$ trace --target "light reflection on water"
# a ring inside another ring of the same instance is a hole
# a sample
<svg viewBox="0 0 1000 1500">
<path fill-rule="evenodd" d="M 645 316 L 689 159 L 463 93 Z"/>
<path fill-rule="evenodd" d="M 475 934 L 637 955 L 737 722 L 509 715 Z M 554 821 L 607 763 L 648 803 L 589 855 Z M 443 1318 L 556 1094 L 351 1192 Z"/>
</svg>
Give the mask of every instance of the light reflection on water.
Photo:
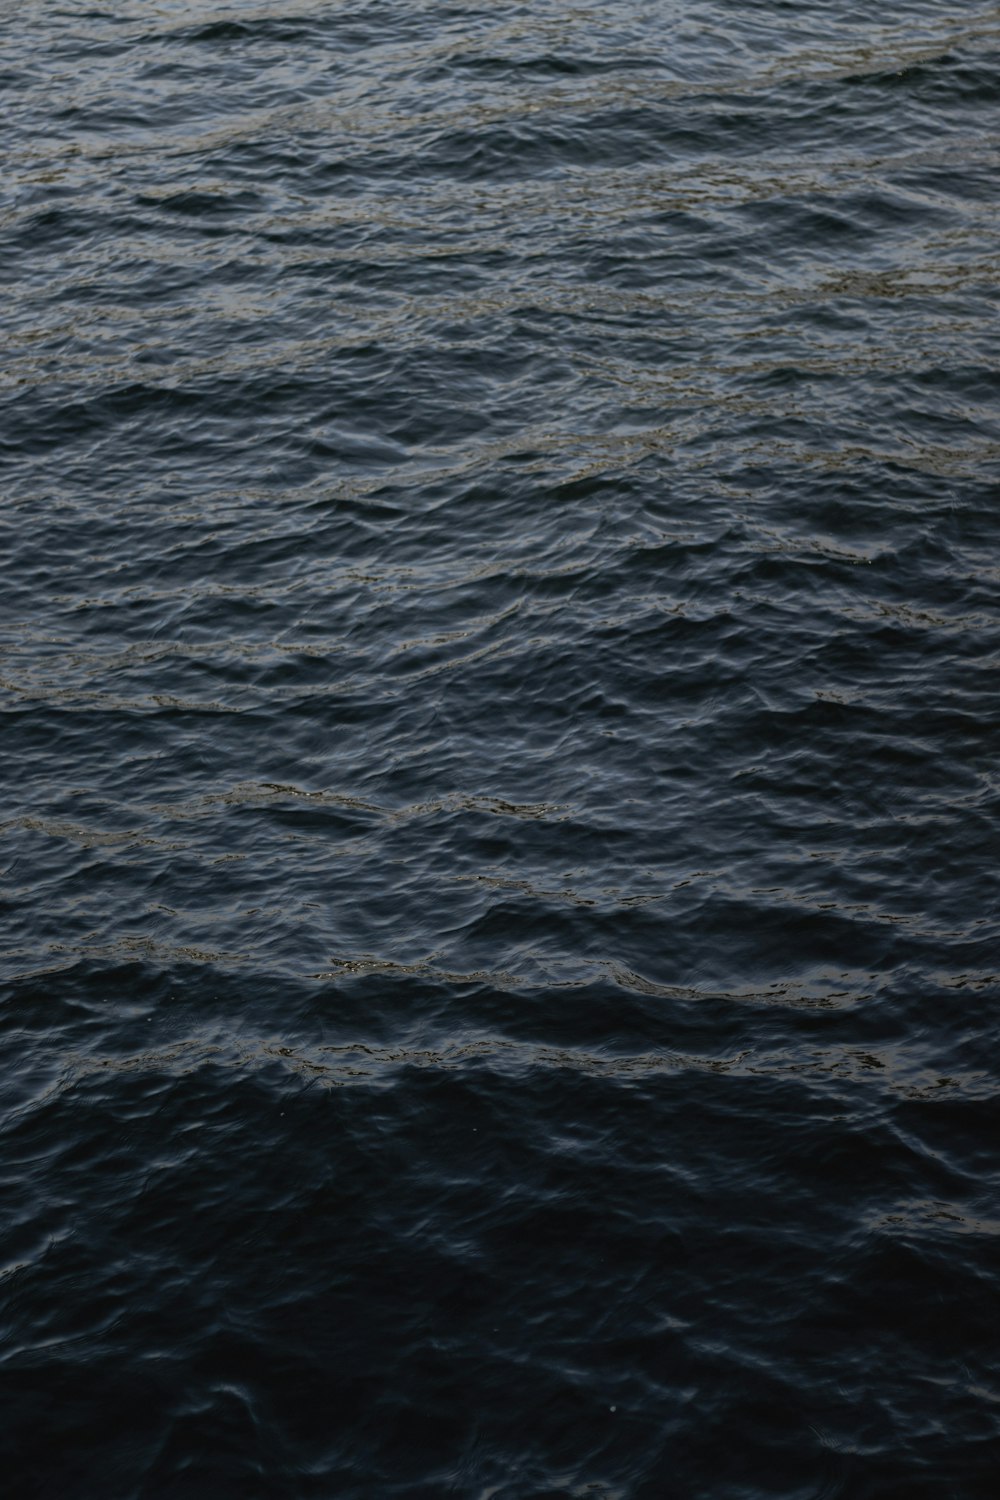
<svg viewBox="0 0 1000 1500">
<path fill-rule="evenodd" d="M 3 274 L 8 285 L 1 404 L 0 753 L 8 795 L 0 820 L 5 1243 L 0 1304 L 11 1417 L 0 1445 L 13 1494 L 161 1497 L 656 1497 L 993 1497 L 997 1362 L 983 1301 L 994 1284 L 995 820 L 997 148 L 992 124 L 1000 14 L 913 0 L 884 17 L 857 6 L 609 3 L 120 4 L 106 11 L 37 0 L 4 15 Z"/>
</svg>

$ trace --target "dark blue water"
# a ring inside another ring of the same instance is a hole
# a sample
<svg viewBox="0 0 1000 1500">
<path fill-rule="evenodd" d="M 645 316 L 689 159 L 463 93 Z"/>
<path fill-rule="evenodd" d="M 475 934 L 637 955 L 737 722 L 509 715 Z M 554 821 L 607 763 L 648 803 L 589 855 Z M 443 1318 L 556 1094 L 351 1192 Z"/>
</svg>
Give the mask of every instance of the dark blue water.
<svg viewBox="0 0 1000 1500">
<path fill-rule="evenodd" d="M 1000 1481 L 997 690 L 1000 462 L 1000 11 L 992 4 L 910 0 L 891 7 L 809 0 L 260 1 L 25 0 L 0 16 L 4 358 L 0 370 L 0 756 L 2 760 L 0 1462 L 4 1495 L 64 1500 L 994 1500 Z"/>
</svg>

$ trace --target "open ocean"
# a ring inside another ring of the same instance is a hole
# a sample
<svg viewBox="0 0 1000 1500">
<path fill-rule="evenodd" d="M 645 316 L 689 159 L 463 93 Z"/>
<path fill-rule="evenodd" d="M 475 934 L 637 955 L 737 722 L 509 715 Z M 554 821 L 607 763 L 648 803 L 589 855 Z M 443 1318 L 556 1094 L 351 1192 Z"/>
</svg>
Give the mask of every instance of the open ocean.
<svg viewBox="0 0 1000 1500">
<path fill-rule="evenodd" d="M 0 1488 L 6 1500 L 997 1500 L 1000 1478 L 1000 8 L 974 0 L 481 0 L 5 0 L 0 9 L 0 473 Z"/>
</svg>

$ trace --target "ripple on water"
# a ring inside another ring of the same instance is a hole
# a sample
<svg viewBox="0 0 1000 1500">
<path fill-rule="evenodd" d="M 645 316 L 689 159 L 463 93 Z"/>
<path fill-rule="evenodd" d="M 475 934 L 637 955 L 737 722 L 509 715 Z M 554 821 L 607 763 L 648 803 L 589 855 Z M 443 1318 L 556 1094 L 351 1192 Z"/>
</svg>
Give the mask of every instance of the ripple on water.
<svg viewBox="0 0 1000 1500">
<path fill-rule="evenodd" d="M 10 1420 L 0 1446 L 14 1495 L 530 1497 L 993 1497 L 999 1372 L 985 1308 L 996 1279 L 996 798 L 991 665 L 997 649 L 996 144 L 987 125 L 1000 35 L 995 7 L 911 0 L 890 17 L 793 5 L 673 4 L 193 3 L 84 12 L 37 0 L 7 17 L 8 152 L 0 227 L 9 316 L 0 385 L 4 582 L 0 611 L 4 1071 L 0 1323 Z"/>
</svg>

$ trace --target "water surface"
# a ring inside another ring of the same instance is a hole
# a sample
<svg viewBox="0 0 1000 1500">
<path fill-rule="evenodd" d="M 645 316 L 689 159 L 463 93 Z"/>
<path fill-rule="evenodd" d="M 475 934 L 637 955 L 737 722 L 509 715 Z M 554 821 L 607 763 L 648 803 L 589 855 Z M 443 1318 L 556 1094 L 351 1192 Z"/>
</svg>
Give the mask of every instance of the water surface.
<svg viewBox="0 0 1000 1500">
<path fill-rule="evenodd" d="M 490 0 L 490 4 L 27 0 L 0 16 L 5 357 L 0 368 L 0 664 L 3 1266 L 0 1281 L 3 1471 L 14 1498 L 540 1500 L 993 1500 L 1000 1463 L 997 1099 L 997 659 L 999 11 L 992 5 Z"/>
</svg>

